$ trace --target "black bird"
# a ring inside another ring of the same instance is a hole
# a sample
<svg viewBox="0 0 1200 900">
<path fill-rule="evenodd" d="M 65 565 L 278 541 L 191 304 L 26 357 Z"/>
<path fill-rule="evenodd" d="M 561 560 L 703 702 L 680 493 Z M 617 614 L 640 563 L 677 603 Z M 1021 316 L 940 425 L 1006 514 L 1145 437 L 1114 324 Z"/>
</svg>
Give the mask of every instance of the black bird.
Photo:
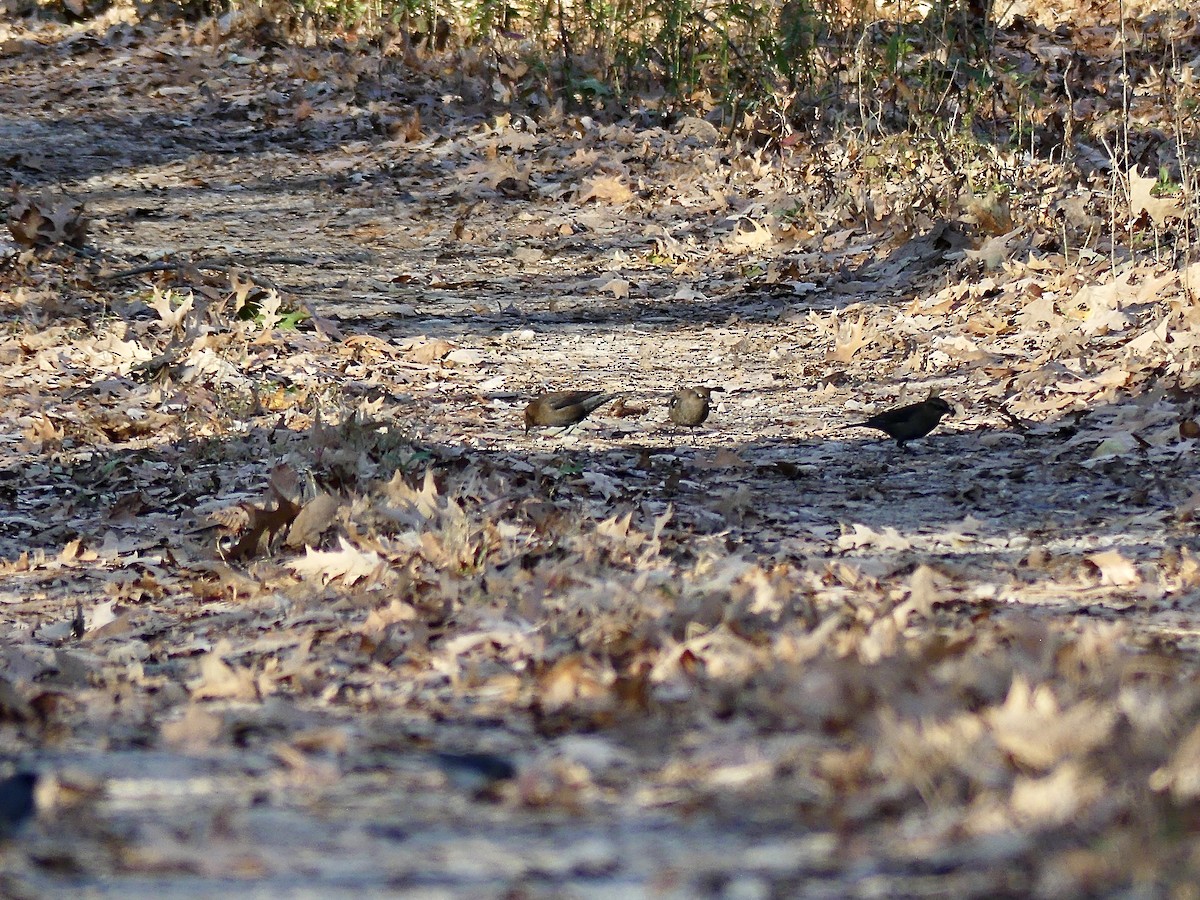
<svg viewBox="0 0 1200 900">
<path fill-rule="evenodd" d="M 35 772 L 22 771 L 0 781 L 0 841 L 13 837 L 36 812 L 35 791 L 40 777 Z"/>
<path fill-rule="evenodd" d="M 857 427 L 867 427 L 880 430 L 896 440 L 897 445 L 903 448 L 907 442 L 927 435 L 938 425 L 942 417 L 952 412 L 953 408 L 948 402 L 938 396 L 931 396 L 925 400 L 880 413 L 862 422 L 842 426 L 846 428 Z"/>
<path fill-rule="evenodd" d="M 536 426 L 551 427 L 570 427 L 579 423 L 598 407 L 618 396 L 614 393 L 605 393 L 597 391 L 557 391 L 541 394 L 529 403 L 524 412 L 525 432 Z"/>
<path fill-rule="evenodd" d="M 722 387 L 695 387 L 681 389 L 672 396 L 668 406 L 669 418 L 673 423 L 693 428 L 703 423 L 708 417 L 710 410 L 710 396 L 713 391 L 724 391 Z"/>
<path fill-rule="evenodd" d="M 450 784 L 455 787 L 481 797 L 490 794 L 503 782 L 509 781 L 516 777 L 518 771 L 516 765 L 508 758 L 491 753 L 473 752 L 460 753 L 442 752 L 435 752 L 433 756 Z"/>
</svg>

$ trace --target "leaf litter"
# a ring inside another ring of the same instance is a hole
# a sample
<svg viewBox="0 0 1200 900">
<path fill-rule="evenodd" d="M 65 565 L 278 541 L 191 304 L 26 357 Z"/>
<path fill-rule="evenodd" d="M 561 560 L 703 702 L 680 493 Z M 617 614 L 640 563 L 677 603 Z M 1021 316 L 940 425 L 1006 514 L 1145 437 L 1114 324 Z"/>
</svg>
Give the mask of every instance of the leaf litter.
<svg viewBox="0 0 1200 900">
<path fill-rule="evenodd" d="M 1082 895 L 1132 890 L 1163 893 L 1195 882 L 1197 595 L 1197 269 L 1148 245 L 1189 214 L 1135 164 L 1071 173 L 1036 156 L 999 160 L 1012 194 L 960 199 L 953 174 L 893 146 L 869 166 L 856 144 L 734 154 L 696 118 L 669 129 L 552 110 L 536 120 L 473 102 L 483 69 L 465 69 L 453 90 L 433 57 L 394 62 L 327 47 L 262 48 L 241 36 L 113 22 L 110 31 L 8 29 L 0 88 L 29 118 L 3 127 L 14 194 L 0 287 L 4 515 L 0 519 L 0 723 L 10 758 L 47 774 L 36 823 L 4 863 L 3 892 L 36 897 L 69 884 L 167 896 L 236 883 L 284 892 L 297 882 L 328 890 L 586 893 L 636 884 L 661 893 Z M 937 390 L 959 413 L 906 452 L 839 427 Z M 540 390 L 588 387 L 623 397 L 564 436 L 524 435 L 519 411 Z M 1096 54 L 1105 36 L 1081 31 L 1076 40 L 1026 23 L 999 37 L 1007 54 Z M 688 383 L 724 387 L 706 427 L 685 433 L 666 422 L 666 398 Z M 1123 243 L 1099 230 L 1121 186 Z M 914 200 L 923 178 L 950 199 L 941 214 Z M 1081 158 L 1098 158 L 1099 136 L 1079 134 Z M 1097 122 L 1112 98 L 1087 91 Z M 137 132 L 126 98 L 138 84 Z"/>
</svg>

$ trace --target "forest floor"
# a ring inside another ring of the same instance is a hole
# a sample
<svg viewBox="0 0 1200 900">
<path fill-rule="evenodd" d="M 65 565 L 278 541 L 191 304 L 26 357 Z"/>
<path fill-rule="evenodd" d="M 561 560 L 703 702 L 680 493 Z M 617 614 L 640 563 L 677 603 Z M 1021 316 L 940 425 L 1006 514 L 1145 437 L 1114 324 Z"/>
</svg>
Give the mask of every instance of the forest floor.
<svg viewBox="0 0 1200 900">
<path fill-rule="evenodd" d="M 1197 268 L 1165 263 L 1146 234 L 1182 210 L 1126 172 L 1136 247 L 1096 251 L 1062 237 L 1109 227 L 1096 181 L 1012 151 L 1010 197 L 967 201 L 934 163 L 892 144 L 884 167 L 863 166 L 861 146 L 738 149 L 705 119 L 608 121 L 558 109 L 537 117 L 495 111 L 504 83 L 475 68 L 337 48 L 271 47 L 204 29 L 111 23 L 0 34 L 0 170 L 18 189 L 0 245 L 0 735 L 8 766 L 42 774 L 33 826 L 0 848 L 0 892 L 7 896 L 298 896 L 1190 896 L 1200 872 L 1200 564 L 1197 560 Z M 603 388 L 623 395 L 567 434 L 524 432 L 520 413 L 538 391 Z M 907 449 L 848 424 L 936 390 L 956 413 Z M 666 421 L 666 397 L 693 383 L 720 387 L 710 420 L 691 432 Z M 87 229 L 82 252 L 57 241 Z"/>
</svg>

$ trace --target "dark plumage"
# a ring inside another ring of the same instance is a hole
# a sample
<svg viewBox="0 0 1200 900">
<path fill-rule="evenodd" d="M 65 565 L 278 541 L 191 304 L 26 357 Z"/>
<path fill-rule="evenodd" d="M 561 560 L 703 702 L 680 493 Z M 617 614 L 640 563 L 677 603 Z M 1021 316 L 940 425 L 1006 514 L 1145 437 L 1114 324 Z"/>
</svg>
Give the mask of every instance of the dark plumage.
<svg viewBox="0 0 1200 900">
<path fill-rule="evenodd" d="M 597 391 L 557 391 L 542 394 L 529 403 L 524 412 L 524 420 L 526 433 L 532 427 L 567 427 L 576 425 L 601 405 L 618 396 L 614 393 L 605 393 Z"/>
<path fill-rule="evenodd" d="M 26 771 L 17 773 L 0 782 L 0 839 L 6 839 L 15 835 L 20 829 L 36 812 L 35 791 L 40 777 L 35 773 Z"/>
<path fill-rule="evenodd" d="M 925 436 L 938 425 L 942 417 L 952 412 L 953 408 L 948 402 L 938 396 L 931 396 L 925 400 L 880 413 L 860 423 L 855 423 L 843 427 L 867 427 L 880 430 L 896 440 L 898 446 L 903 448 L 906 442 Z"/>
<path fill-rule="evenodd" d="M 724 390 L 719 387 L 694 387 L 680 389 L 671 398 L 668 406 L 669 418 L 673 423 L 693 428 L 703 423 L 708 417 L 710 410 L 710 397 L 712 392 Z"/>
<path fill-rule="evenodd" d="M 473 752 L 461 753 L 435 752 L 434 757 L 449 783 L 457 788 L 478 795 L 486 794 L 503 782 L 511 780 L 516 777 L 518 771 L 516 765 L 508 758 L 490 753 Z"/>
</svg>

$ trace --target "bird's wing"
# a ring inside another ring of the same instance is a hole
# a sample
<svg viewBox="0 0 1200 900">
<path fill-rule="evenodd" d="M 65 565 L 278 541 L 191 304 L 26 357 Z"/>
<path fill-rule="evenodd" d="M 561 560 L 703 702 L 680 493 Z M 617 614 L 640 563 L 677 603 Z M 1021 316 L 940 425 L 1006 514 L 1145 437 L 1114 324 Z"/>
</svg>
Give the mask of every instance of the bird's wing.
<svg viewBox="0 0 1200 900">
<path fill-rule="evenodd" d="M 577 404 L 584 402 L 598 395 L 599 392 L 593 391 L 565 391 L 548 398 L 549 404 L 553 409 L 559 410 Z"/>
</svg>

